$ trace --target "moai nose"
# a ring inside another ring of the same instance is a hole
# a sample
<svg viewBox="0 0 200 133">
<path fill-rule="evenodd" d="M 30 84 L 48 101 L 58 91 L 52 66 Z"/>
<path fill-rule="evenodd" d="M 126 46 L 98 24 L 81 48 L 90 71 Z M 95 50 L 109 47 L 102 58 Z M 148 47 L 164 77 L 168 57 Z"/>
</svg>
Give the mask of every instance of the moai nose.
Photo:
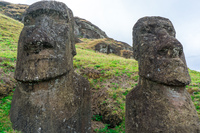
<svg viewBox="0 0 200 133">
<path fill-rule="evenodd" d="M 160 54 L 161 52 L 161 55 L 165 55 L 166 57 L 173 58 L 179 58 L 182 53 L 183 53 L 183 49 L 182 45 L 175 37 L 170 35 L 165 29 L 161 29 L 163 30 L 158 30 L 157 33 L 157 35 L 160 41 L 160 46 L 158 46 L 158 50 Z"/>
<path fill-rule="evenodd" d="M 171 45 L 170 43 L 171 48 L 169 49 L 168 54 L 171 58 L 179 58 L 183 51 L 183 48 L 181 44 L 178 40 L 173 37 L 170 38 L 172 38 L 171 41 Z"/>
</svg>

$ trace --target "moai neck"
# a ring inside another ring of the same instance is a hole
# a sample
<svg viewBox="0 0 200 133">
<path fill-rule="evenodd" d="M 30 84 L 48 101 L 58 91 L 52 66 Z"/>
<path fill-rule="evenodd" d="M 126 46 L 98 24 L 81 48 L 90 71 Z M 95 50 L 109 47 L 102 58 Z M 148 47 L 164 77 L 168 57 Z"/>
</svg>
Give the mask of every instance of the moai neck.
<svg viewBox="0 0 200 133">
<path fill-rule="evenodd" d="M 172 86 L 156 82 L 145 78 L 141 76 L 140 77 L 138 84 L 139 85 L 141 89 L 160 89 L 158 88 L 162 89 L 160 88 L 167 89 L 180 90 L 184 90 L 185 88 L 185 86 Z"/>
<path fill-rule="evenodd" d="M 22 91 L 28 92 L 30 91 L 35 92 L 43 90 L 47 90 L 52 91 L 56 88 L 60 88 L 63 85 L 67 84 L 71 85 L 73 78 L 73 70 L 70 71 L 64 74 L 51 79 L 37 82 L 24 82 L 18 81 L 18 84 L 20 84 L 20 86 L 24 86 L 20 88 L 24 89 Z M 70 88 L 69 86 L 68 88 Z M 72 87 L 71 89 L 73 89 Z"/>
<path fill-rule="evenodd" d="M 175 107 L 183 110 L 184 108 L 185 102 L 189 97 L 190 99 L 189 93 L 188 95 L 186 88 L 185 90 L 185 86 L 172 86 L 159 83 L 149 80 L 143 77 L 140 77 L 139 84 L 139 89 L 141 89 L 146 96 L 150 98 L 151 97 L 152 99 L 152 95 L 156 99 L 165 101 L 166 99 L 166 102 Z"/>
</svg>

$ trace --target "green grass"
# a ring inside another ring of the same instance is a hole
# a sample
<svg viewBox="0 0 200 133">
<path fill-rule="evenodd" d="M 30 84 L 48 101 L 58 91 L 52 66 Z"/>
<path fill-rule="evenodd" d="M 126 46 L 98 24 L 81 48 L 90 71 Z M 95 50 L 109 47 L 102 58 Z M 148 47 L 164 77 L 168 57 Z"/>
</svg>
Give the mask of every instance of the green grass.
<svg viewBox="0 0 200 133">
<path fill-rule="evenodd" d="M 74 67 L 77 68 L 89 68 L 99 70 L 109 75 L 110 71 L 112 74 L 111 73 L 112 76 L 116 75 L 123 74 L 124 71 L 131 73 L 132 73 L 136 72 L 138 68 L 137 63 L 135 60 L 131 59 L 126 59 L 122 57 L 121 57 L 111 54 L 108 55 L 100 53 L 96 53 L 93 51 L 85 49 L 80 49 L 78 45 L 77 48 L 77 56 L 74 57 Z M 113 73 L 114 73 L 116 74 L 113 75 Z"/>
<path fill-rule="evenodd" d="M 17 44 L 20 33 L 22 28 L 23 28 L 23 24 L 18 21 L 15 20 L 11 18 L 4 15 L 0 14 L 0 52 L 0 57 L 3 57 L 13 59 L 13 58 L 16 59 L 17 51 Z"/>
<path fill-rule="evenodd" d="M 100 115 L 93 115 L 92 118 L 92 120 L 98 121 L 102 121 L 102 116 Z"/>
<path fill-rule="evenodd" d="M 138 66 L 137 61 L 131 59 L 127 59 L 111 54 L 108 55 L 94 52 L 91 48 L 95 43 L 102 41 L 103 40 L 91 39 L 82 39 L 83 43 L 76 44 L 77 54 L 74 58 L 74 68 L 76 72 L 82 75 L 87 78 L 90 83 L 92 90 L 93 94 L 103 92 L 107 94 L 106 99 L 102 99 L 101 104 L 111 106 L 112 110 L 111 114 L 118 115 L 122 118 L 122 122 L 116 127 L 111 129 L 107 123 L 103 128 L 97 129 L 95 128 L 96 132 L 105 133 L 121 133 L 125 132 L 125 98 L 128 93 L 132 88 L 136 86 L 139 78 L 138 73 Z M 10 18 L 0 14 L 0 57 L 2 60 L 0 63 L 0 68 L 6 73 L 10 73 L 14 71 L 15 67 L 17 51 L 17 44 L 19 35 L 22 28 L 23 24 Z M 12 125 L 9 119 L 9 114 L 13 92 L 0 100 L 0 132 L 16 132 L 12 129 Z M 192 91 L 193 94 L 191 96 L 198 113 L 200 116 L 200 73 L 192 70 L 189 70 L 190 75 L 192 80 L 191 84 L 186 87 Z M 92 120 L 97 121 L 102 121 L 102 114 L 95 114 L 92 118 Z M 4 82 L 0 80 L 0 84 L 4 84 Z"/>
<path fill-rule="evenodd" d="M 14 71 L 16 62 L 17 52 L 17 44 L 19 36 L 20 33 L 23 26 L 23 24 L 11 18 L 4 15 L 0 14 L 0 61 L 0 70 L 1 68 L 4 72 L 6 77 L 7 75 L 5 74 L 8 74 Z M 9 112 L 10 110 L 12 97 L 13 93 L 12 93 L 7 96 L 1 99 L 0 102 L 0 131 L 1 133 L 8 132 L 14 132 L 12 128 L 11 123 L 9 117 Z M 6 84 L 3 81 L 2 79 L 0 83 L 2 85 Z M 3 76 L 5 76 L 4 75 L 0 75 Z"/>
<path fill-rule="evenodd" d="M 1 99 L 0 104 L 0 131 L 12 131 L 11 123 L 9 119 L 9 113 L 11 105 L 12 95 L 13 93 Z"/>
<path fill-rule="evenodd" d="M 93 69 L 97 71 L 101 74 L 99 78 L 95 79 L 90 77 L 91 76 L 85 76 L 89 81 L 94 93 L 97 93 L 101 91 L 105 91 L 108 95 L 108 97 L 106 101 L 102 101 L 103 104 L 108 105 L 113 107 L 111 113 L 114 115 L 118 115 L 122 117 L 122 119 L 125 119 L 125 99 L 126 95 L 136 84 L 134 77 L 137 75 L 138 69 L 137 61 L 136 61 L 132 59 L 127 59 L 111 54 L 108 55 L 100 53 L 97 53 L 93 51 L 86 49 L 82 49 L 82 45 L 76 45 L 77 51 L 77 56 L 74 57 L 74 67 L 76 72 L 81 74 L 81 70 L 88 68 L 92 70 Z M 120 125 L 113 129 L 109 129 L 108 125 L 105 126 L 105 127 L 101 129 L 97 129 L 96 131 L 101 132 L 114 132 L 125 132 L 123 127 L 124 127 L 124 125 Z M 95 116 L 102 117 L 100 113 Z M 125 81 L 127 84 L 125 87 L 123 86 Z M 99 119 L 95 117 L 93 120 L 97 120 L 98 121 Z M 126 76 L 128 72 L 129 76 Z"/>
</svg>

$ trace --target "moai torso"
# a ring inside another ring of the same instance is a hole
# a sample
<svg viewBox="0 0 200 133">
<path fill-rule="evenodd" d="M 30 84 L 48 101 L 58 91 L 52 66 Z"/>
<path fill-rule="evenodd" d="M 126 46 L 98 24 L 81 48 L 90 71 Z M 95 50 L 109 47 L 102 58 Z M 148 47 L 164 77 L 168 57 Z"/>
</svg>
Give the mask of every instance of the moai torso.
<svg viewBox="0 0 200 133">
<path fill-rule="evenodd" d="M 175 32 L 174 28 L 172 24 L 168 19 L 160 17 L 146 17 L 139 19 L 133 28 L 133 38 L 134 58 L 138 60 L 139 68 L 139 77 L 140 75 L 138 86 L 129 93 L 126 98 L 126 133 L 155 133 L 159 132 L 166 133 L 200 133 L 200 129 L 199 120 L 196 110 L 190 97 L 185 88 L 190 82 L 190 78 L 188 72 L 183 51 L 183 48 L 181 44 L 175 37 Z"/>
<path fill-rule="evenodd" d="M 76 53 L 74 44 L 73 19 L 73 15 L 70 9 L 64 4 L 60 2 L 50 1 L 41 1 L 30 6 L 26 11 L 24 19 L 24 27 L 19 38 L 17 62 L 15 76 L 17 82 L 17 86 L 13 98 L 11 106 L 10 117 L 13 124 L 13 128 L 20 131 L 28 133 L 42 132 L 57 133 L 67 132 L 74 133 L 74 132 L 81 133 L 91 132 L 91 114 L 90 89 L 88 81 L 73 71 L 73 57 Z"/>
</svg>

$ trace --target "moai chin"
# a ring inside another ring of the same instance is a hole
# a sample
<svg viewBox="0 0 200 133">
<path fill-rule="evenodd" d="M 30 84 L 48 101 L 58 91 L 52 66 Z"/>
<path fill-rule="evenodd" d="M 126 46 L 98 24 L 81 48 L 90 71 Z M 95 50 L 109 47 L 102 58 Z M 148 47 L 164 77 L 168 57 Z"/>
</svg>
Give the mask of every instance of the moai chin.
<svg viewBox="0 0 200 133">
<path fill-rule="evenodd" d="M 199 119 L 196 110 L 190 97 L 185 88 L 190 82 L 190 78 L 187 67 L 181 43 L 175 38 L 175 30 L 172 24 L 168 19 L 160 17 L 146 17 L 139 19 L 133 28 L 133 44 L 134 58 L 138 61 L 139 67 L 139 76 L 140 76 L 138 85 L 134 89 L 130 91 L 126 98 L 126 133 L 155 133 L 159 132 L 166 133 L 200 133 L 200 128 Z"/>
<path fill-rule="evenodd" d="M 17 86 L 13 96 L 10 113 L 10 118 L 13 125 L 13 129 L 28 133 L 42 132 L 49 133 L 82 133 L 91 132 L 91 108 L 90 89 L 88 81 L 81 76 L 73 72 L 73 57 L 76 53 L 74 39 L 74 20 L 72 11 L 63 3 L 54 1 L 41 1 L 31 5 L 26 11 L 24 17 L 24 27 L 20 35 L 18 45 L 17 66 L 16 64 L 15 78 L 17 81 Z"/>
</svg>

